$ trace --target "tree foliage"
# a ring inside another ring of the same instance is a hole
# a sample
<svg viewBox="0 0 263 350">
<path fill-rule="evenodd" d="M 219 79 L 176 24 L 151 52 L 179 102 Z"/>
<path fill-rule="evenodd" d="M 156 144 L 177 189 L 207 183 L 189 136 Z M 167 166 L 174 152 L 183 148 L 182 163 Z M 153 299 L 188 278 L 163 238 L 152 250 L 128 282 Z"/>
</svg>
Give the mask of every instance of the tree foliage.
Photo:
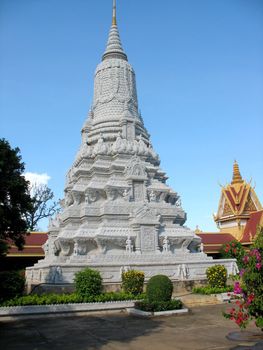
<svg viewBox="0 0 263 350">
<path fill-rule="evenodd" d="M 10 241 L 14 243 L 21 250 L 25 241 L 24 237 L 29 227 L 25 217 L 26 213 L 32 209 L 32 204 L 29 192 L 29 184 L 23 175 L 24 169 L 24 163 L 22 162 L 19 148 L 12 149 L 9 143 L 4 139 L 0 139 L 0 254 L 6 252 L 8 247 L 5 242 Z"/>
<path fill-rule="evenodd" d="M 254 319 L 257 326 L 263 331 L 263 228 L 259 226 L 256 238 L 248 253 L 243 258 L 244 268 L 240 270 L 240 281 L 235 282 L 234 291 L 234 298 L 236 299 L 235 306 L 223 314 L 225 317 L 235 322 L 241 329 L 246 327 L 250 321 Z"/>
<path fill-rule="evenodd" d="M 243 266 L 243 257 L 245 256 L 245 252 L 246 253 L 244 248 L 240 242 L 236 240 L 233 240 L 223 245 L 222 246 L 220 250 L 220 251 L 222 258 L 233 258 L 237 259 L 237 264 L 240 270 Z"/>
<path fill-rule="evenodd" d="M 38 222 L 42 219 L 50 217 L 55 214 L 58 210 L 58 202 L 54 201 L 52 202 L 54 195 L 51 189 L 47 185 L 39 184 L 34 184 L 30 186 L 30 190 L 32 201 L 32 207 L 26 214 L 26 219 L 30 230 L 32 231 L 37 230 L 38 226 Z"/>
</svg>

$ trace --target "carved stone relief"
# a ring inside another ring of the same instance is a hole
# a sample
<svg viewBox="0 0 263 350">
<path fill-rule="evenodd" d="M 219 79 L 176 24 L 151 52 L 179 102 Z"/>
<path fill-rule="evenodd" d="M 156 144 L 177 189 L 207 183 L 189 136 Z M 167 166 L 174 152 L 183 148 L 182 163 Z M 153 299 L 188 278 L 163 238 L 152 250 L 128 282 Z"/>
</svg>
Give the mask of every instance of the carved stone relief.
<svg viewBox="0 0 263 350">
<path fill-rule="evenodd" d="M 146 178 L 147 174 L 146 173 L 145 165 L 137 156 L 133 156 L 130 160 L 125 170 L 125 173 L 126 177 L 137 178 Z"/>
<path fill-rule="evenodd" d="M 134 201 L 144 201 L 144 183 L 142 182 L 137 181 L 133 181 L 133 197 Z"/>
<path fill-rule="evenodd" d="M 156 231 L 154 226 L 143 226 L 142 225 L 140 235 L 141 233 L 141 251 L 148 251 L 148 252 L 157 250 L 156 249 Z"/>
</svg>

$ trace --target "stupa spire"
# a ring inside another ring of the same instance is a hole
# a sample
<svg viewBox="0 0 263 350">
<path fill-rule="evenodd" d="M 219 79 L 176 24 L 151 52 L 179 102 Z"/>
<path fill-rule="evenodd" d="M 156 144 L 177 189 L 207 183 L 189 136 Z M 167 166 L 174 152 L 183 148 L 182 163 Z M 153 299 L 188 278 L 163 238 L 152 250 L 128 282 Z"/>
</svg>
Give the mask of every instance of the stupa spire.
<svg viewBox="0 0 263 350">
<path fill-rule="evenodd" d="M 112 21 L 112 25 L 117 25 L 116 16 L 116 0 L 113 0 L 113 8 Z"/>
<path fill-rule="evenodd" d="M 242 183 L 244 182 L 240 173 L 239 166 L 236 160 L 235 159 L 233 166 L 233 175 L 231 184 Z"/>
<path fill-rule="evenodd" d="M 117 25 L 116 14 L 116 0 L 113 0 L 112 22 L 112 23 L 109 34 L 106 49 L 103 55 L 102 60 L 104 60 L 110 58 L 118 58 L 123 59 L 127 61 L 127 56 L 123 50 L 121 42 Z"/>
</svg>

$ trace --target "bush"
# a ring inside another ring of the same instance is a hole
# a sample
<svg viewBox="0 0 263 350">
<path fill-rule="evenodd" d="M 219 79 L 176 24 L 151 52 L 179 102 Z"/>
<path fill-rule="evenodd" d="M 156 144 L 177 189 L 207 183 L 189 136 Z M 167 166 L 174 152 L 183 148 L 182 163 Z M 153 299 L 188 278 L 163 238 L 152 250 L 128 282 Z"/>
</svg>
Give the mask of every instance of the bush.
<svg viewBox="0 0 263 350">
<path fill-rule="evenodd" d="M 122 288 L 126 293 L 130 293 L 134 295 L 137 295 L 142 293 L 143 292 L 144 278 L 144 273 L 140 271 L 132 270 L 125 272 L 122 273 Z"/>
<path fill-rule="evenodd" d="M 237 264 L 240 270 L 242 268 L 244 264 L 243 262 L 243 258 L 245 255 L 245 250 L 241 243 L 239 241 L 233 240 L 221 246 L 220 253 L 223 258 L 233 258 L 237 259 Z"/>
<path fill-rule="evenodd" d="M 170 301 L 171 299 L 172 294 L 173 290 L 173 285 L 171 281 L 167 276 L 163 275 L 157 275 L 152 277 L 151 277 L 147 285 L 146 291 L 146 295 L 149 302 L 162 301 L 160 302 L 166 301 Z"/>
<path fill-rule="evenodd" d="M 222 265 L 215 265 L 210 267 L 206 270 L 206 274 L 208 281 L 210 287 L 216 287 L 221 288 L 226 287 L 227 276 L 227 272 L 226 268 Z"/>
<path fill-rule="evenodd" d="M 182 304 L 181 300 L 176 300 L 178 299 L 174 300 L 164 301 L 153 301 L 151 302 L 147 300 L 140 301 L 135 303 L 135 308 L 144 311 L 149 312 L 153 312 L 164 311 L 181 309 L 183 304 Z"/>
<path fill-rule="evenodd" d="M 74 281 L 76 289 L 76 293 L 80 296 L 82 297 L 86 297 L 98 295 L 102 292 L 102 278 L 99 272 L 95 270 L 89 269 L 91 268 L 87 268 L 82 271 L 76 273 L 75 276 Z"/>
<path fill-rule="evenodd" d="M 25 279 L 20 272 L 16 271 L 7 271 L 3 272 L 0 272 L 0 302 L 22 295 L 25 287 Z"/>
</svg>

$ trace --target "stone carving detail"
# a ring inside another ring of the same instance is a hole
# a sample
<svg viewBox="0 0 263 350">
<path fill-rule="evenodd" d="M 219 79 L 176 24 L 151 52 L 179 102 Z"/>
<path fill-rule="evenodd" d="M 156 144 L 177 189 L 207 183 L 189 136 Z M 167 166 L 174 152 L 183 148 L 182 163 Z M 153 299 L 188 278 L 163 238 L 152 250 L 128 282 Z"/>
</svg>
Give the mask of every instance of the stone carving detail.
<svg viewBox="0 0 263 350">
<path fill-rule="evenodd" d="M 131 101 L 137 109 L 137 99 L 134 74 L 132 67 L 127 63 L 117 59 L 115 60 L 107 61 L 103 61 L 98 67 L 95 74 L 95 78 L 94 99 L 93 107 L 95 110 L 94 117 L 96 118 L 97 113 L 96 108 L 99 104 L 106 104 L 110 102 L 115 98 L 119 102 L 123 104 Z"/>
<path fill-rule="evenodd" d="M 74 200 L 74 204 L 79 205 L 81 202 L 82 197 L 82 193 L 81 193 L 77 191 L 72 191 L 72 193 Z"/>
<path fill-rule="evenodd" d="M 141 247 L 142 251 L 154 251 L 156 247 L 155 246 L 156 242 L 155 235 L 156 237 L 156 232 L 154 227 L 142 227 L 141 230 Z"/>
<path fill-rule="evenodd" d="M 204 251 L 204 246 L 202 242 L 201 241 L 199 248 L 199 250 L 202 254 Z"/>
<path fill-rule="evenodd" d="M 118 197 L 118 190 L 115 188 L 108 188 L 104 191 L 106 191 L 107 199 L 110 201 L 112 201 Z"/>
<path fill-rule="evenodd" d="M 125 246 L 126 252 L 131 253 L 133 252 L 133 246 L 132 241 L 130 237 L 131 236 L 128 236 L 126 241 L 126 245 Z"/>
<path fill-rule="evenodd" d="M 106 142 L 104 142 L 102 134 L 100 134 L 100 136 L 96 144 L 93 149 L 93 156 L 100 155 L 105 155 L 109 153 L 109 151 L 108 146 Z"/>
<path fill-rule="evenodd" d="M 145 166 L 143 162 L 136 156 L 135 156 L 131 158 L 129 163 L 126 168 L 125 173 L 125 174 L 127 177 L 138 178 L 144 178 L 147 176 Z"/>
<path fill-rule="evenodd" d="M 78 256 L 85 255 L 87 251 L 86 241 L 84 240 L 77 240 L 79 241 L 75 241 L 74 245 L 73 254 L 74 256 Z"/>
<path fill-rule="evenodd" d="M 92 203 L 98 200 L 99 198 L 99 191 L 94 189 L 90 189 L 90 188 L 86 190 L 85 195 L 85 201 L 88 203 Z"/>
<path fill-rule="evenodd" d="M 67 256 L 70 254 L 70 247 L 71 249 L 70 242 L 67 240 L 59 239 L 59 243 L 61 248 L 61 251 L 62 255 Z"/>
<path fill-rule="evenodd" d="M 45 253 L 45 256 L 48 257 L 49 255 L 49 244 L 48 239 L 42 246 L 43 249 Z"/>
<path fill-rule="evenodd" d="M 232 262 L 231 265 L 231 274 L 235 275 L 239 273 L 239 269 L 236 263 L 237 262 Z"/>
<path fill-rule="evenodd" d="M 60 266 L 55 266 L 51 267 L 51 273 L 50 273 L 51 275 L 49 279 L 51 282 L 52 283 L 57 283 L 62 282 L 63 278 L 62 274 L 62 270 Z"/>
<path fill-rule="evenodd" d="M 68 206 L 69 206 L 73 205 L 74 201 L 72 194 L 72 193 L 67 191 L 65 194 L 65 205 Z"/>
<path fill-rule="evenodd" d="M 60 213 L 57 213 L 54 218 L 50 218 L 49 221 L 49 226 L 48 224 L 49 230 L 54 229 L 58 229 L 62 221 L 61 218 Z"/>
<path fill-rule="evenodd" d="M 136 219 L 137 220 L 144 220 L 145 222 L 152 223 L 150 224 L 156 223 L 159 221 L 160 217 L 157 215 L 156 210 L 151 208 L 145 203 L 145 204 L 134 212 L 133 215 Z"/>
<path fill-rule="evenodd" d="M 157 198 L 156 194 L 152 189 L 149 193 L 149 201 L 152 202 L 156 202 Z"/>
<path fill-rule="evenodd" d="M 143 182 L 135 181 L 133 181 L 133 195 L 134 201 L 143 201 L 144 199 L 144 186 Z"/>
<path fill-rule="evenodd" d="M 163 253 L 167 253 L 170 252 L 170 246 L 169 241 L 167 236 L 165 236 L 163 240 Z"/>
<path fill-rule="evenodd" d="M 130 199 L 130 188 L 128 189 L 124 189 L 122 193 L 123 198 L 125 201 L 129 201 Z"/>
<path fill-rule="evenodd" d="M 189 269 L 187 265 L 185 264 L 180 264 L 178 268 L 179 272 L 178 274 L 180 279 L 185 280 L 183 279 L 188 279 L 189 275 Z"/>
</svg>

